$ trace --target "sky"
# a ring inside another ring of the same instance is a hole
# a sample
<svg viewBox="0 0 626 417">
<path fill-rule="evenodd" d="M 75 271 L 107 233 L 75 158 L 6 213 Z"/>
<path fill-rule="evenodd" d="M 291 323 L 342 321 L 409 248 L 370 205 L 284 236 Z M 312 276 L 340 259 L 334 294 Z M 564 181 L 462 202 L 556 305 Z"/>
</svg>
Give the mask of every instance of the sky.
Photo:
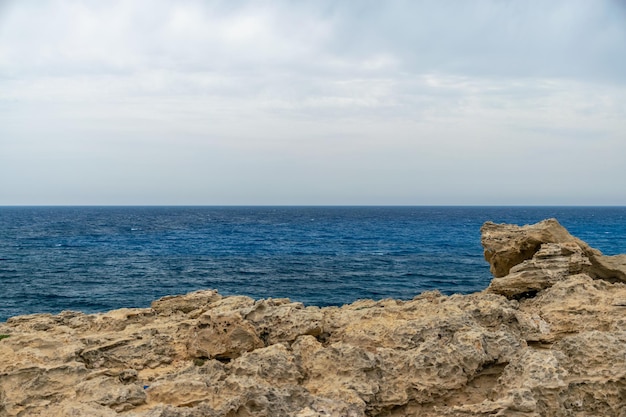
<svg viewBox="0 0 626 417">
<path fill-rule="evenodd" d="M 554 0 L 262 1 L 58 0 L 0 0 L 0 205 L 626 205 L 626 0 Z"/>
</svg>

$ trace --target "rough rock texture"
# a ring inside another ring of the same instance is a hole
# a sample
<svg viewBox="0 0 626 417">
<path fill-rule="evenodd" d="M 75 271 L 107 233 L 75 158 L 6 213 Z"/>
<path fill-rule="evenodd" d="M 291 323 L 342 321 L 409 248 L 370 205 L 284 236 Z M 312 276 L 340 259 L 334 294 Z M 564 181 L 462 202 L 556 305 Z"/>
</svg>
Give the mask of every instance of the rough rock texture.
<svg viewBox="0 0 626 417">
<path fill-rule="evenodd" d="M 497 277 L 487 291 L 475 294 L 446 296 L 428 291 L 409 301 L 387 300 L 363 300 L 338 308 L 305 307 L 285 299 L 254 300 L 247 297 L 223 297 L 214 291 L 202 291 L 157 300 L 147 309 L 124 309 L 93 315 L 71 312 L 14 317 L 0 325 L 0 351 L 0 416 L 125 416 L 129 417 L 274 416 L 626 416 L 626 284 L 620 282 L 626 274 L 623 257 L 607 258 L 567 233 L 555 220 L 549 220 L 530 227 L 486 224 L 483 229 L 484 253 Z"/>
<path fill-rule="evenodd" d="M 574 237 L 554 219 L 549 219 L 533 225 L 519 226 L 486 222 L 481 229 L 485 258 L 491 265 L 491 271 L 494 277 L 488 290 L 512 298 L 520 298 L 547 288 L 575 274 L 584 273 L 593 278 L 599 278 L 614 282 L 626 282 L 626 255 L 605 256 L 599 251 L 590 247 L 584 242 Z"/>
</svg>

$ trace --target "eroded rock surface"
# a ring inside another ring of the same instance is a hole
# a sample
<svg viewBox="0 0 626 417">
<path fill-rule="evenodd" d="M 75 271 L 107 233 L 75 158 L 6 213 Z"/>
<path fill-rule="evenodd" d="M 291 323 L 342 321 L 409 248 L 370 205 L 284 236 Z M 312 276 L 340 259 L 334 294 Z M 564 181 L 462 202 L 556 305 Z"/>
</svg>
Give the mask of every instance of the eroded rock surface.
<svg viewBox="0 0 626 417">
<path fill-rule="evenodd" d="M 572 236 L 553 219 L 529 227 L 487 224 L 482 228 L 485 254 L 496 277 L 487 291 L 468 295 L 444 296 L 437 292 L 426 292 L 410 300 L 363 300 L 341 307 L 309 307 L 283 299 L 254 300 L 247 297 L 223 297 L 215 291 L 199 291 L 181 296 L 165 297 L 146 309 L 124 309 L 93 315 L 71 312 L 14 317 L 0 325 L 0 334 L 10 336 L 0 340 L 0 416 L 192 417 L 281 416 L 626 416 L 626 289 L 623 257 L 607 257 Z"/>
<path fill-rule="evenodd" d="M 490 263 L 490 268 L 494 278 L 489 287 L 490 291 L 512 298 L 519 298 L 536 293 L 576 274 L 585 273 L 591 277 L 616 282 L 626 282 L 626 255 L 605 256 L 599 251 L 590 247 L 584 242 L 574 237 L 555 219 L 548 219 L 533 225 L 520 226 L 487 222 L 481 228 L 485 259 Z"/>
</svg>

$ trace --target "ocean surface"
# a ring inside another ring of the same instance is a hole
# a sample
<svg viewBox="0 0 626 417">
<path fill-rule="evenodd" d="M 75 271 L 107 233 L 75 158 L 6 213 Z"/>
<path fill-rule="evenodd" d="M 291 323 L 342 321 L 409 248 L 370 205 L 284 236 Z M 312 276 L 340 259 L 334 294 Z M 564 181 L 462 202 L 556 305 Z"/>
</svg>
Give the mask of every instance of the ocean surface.
<svg viewBox="0 0 626 417">
<path fill-rule="evenodd" d="M 423 291 L 436 289 L 446 294 L 475 292 L 486 288 L 491 278 L 480 244 L 480 227 L 486 221 L 529 224 L 551 217 L 557 218 L 571 233 L 607 254 L 626 253 L 626 207 L 0 207 L 0 322 L 14 315 L 67 310 L 95 312 L 124 307 L 148 307 L 151 301 L 165 295 L 180 294 L 199 289 L 216 289 L 223 295 L 241 294 L 257 298 L 284 297 L 310 305 L 339 305 L 363 298 L 380 299 L 390 297 L 408 300 Z"/>
</svg>

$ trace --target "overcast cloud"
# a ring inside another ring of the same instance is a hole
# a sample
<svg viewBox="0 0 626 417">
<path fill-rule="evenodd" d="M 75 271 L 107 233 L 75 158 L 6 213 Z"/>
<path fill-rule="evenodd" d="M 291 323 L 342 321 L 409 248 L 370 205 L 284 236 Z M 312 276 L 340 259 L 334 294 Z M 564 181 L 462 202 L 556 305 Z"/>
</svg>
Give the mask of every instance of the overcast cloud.
<svg viewBox="0 0 626 417">
<path fill-rule="evenodd" d="M 626 205 L 626 4 L 621 0 L 503 1 L 189 1 L 0 1 L 0 204 L 611 204 Z"/>
</svg>

